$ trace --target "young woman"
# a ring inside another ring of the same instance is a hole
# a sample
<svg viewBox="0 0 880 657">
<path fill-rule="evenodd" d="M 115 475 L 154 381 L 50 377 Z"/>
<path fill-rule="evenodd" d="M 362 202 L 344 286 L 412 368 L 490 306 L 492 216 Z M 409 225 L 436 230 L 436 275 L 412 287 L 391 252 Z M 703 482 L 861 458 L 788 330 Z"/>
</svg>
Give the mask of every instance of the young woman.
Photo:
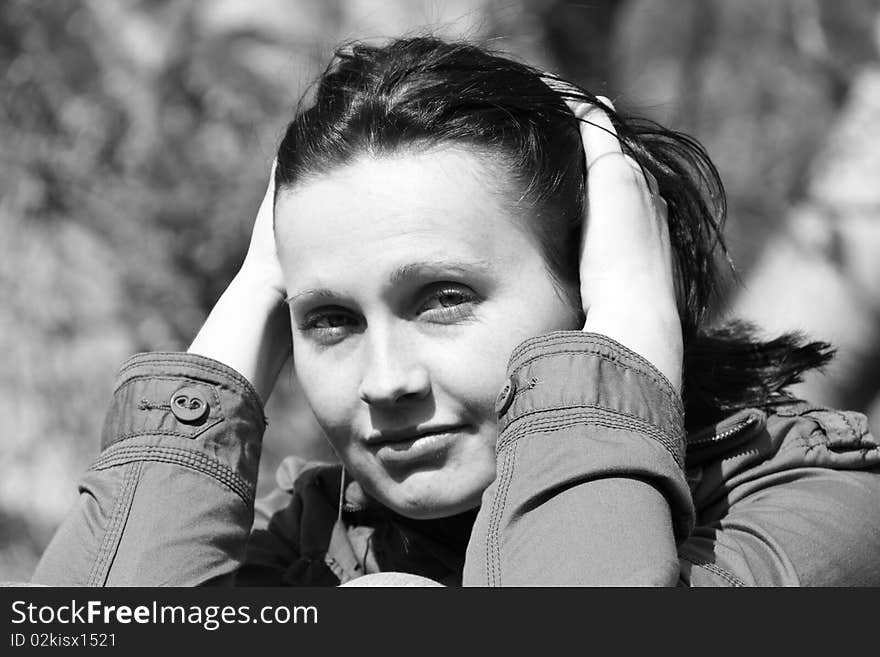
<svg viewBox="0 0 880 657">
<path fill-rule="evenodd" d="M 471 45 L 421 38 L 342 50 L 320 80 L 312 105 L 297 114 L 279 148 L 272 182 L 258 214 L 247 258 L 187 352 L 140 354 L 123 366 L 103 432 L 102 453 L 82 481 L 80 499 L 36 568 L 34 583 L 93 585 L 221 584 L 338 585 L 375 573 L 402 573 L 442 584 L 880 585 L 880 451 L 862 416 L 812 406 L 786 396 L 785 387 L 829 358 L 828 346 L 788 336 L 762 343 L 744 326 L 704 327 L 714 287 L 724 201 L 716 171 L 696 141 L 655 124 L 618 115 L 610 102 L 521 64 Z M 254 493 L 264 424 L 263 406 L 292 347 L 293 365 L 311 407 L 343 465 L 311 466 L 291 459 L 280 469 L 278 491 L 255 504 Z"/>
</svg>

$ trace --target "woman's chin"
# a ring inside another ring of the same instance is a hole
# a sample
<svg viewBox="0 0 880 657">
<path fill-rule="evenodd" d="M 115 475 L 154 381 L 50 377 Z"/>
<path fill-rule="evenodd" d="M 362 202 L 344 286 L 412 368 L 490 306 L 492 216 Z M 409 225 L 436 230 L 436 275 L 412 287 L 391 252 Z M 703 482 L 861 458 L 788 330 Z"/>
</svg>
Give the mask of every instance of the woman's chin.
<svg viewBox="0 0 880 657">
<path fill-rule="evenodd" d="M 378 500 L 400 515 L 417 520 L 427 520 L 453 516 L 478 507 L 484 490 L 492 481 L 484 477 L 476 478 L 472 481 L 458 482 L 458 485 L 452 485 L 448 478 L 434 472 L 434 476 L 412 477 L 394 486 Z"/>
<path fill-rule="evenodd" d="M 454 516 L 475 508 L 479 505 L 479 497 L 476 502 L 468 501 L 462 501 L 458 503 L 435 503 L 396 505 L 394 506 L 388 505 L 392 510 L 401 515 L 414 520 L 432 520 Z"/>
</svg>

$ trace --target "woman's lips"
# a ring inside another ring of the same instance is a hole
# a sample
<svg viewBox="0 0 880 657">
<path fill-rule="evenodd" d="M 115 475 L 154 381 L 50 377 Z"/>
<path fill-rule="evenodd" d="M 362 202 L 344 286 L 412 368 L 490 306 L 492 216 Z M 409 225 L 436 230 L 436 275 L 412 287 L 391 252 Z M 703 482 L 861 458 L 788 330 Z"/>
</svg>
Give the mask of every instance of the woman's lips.
<svg viewBox="0 0 880 657">
<path fill-rule="evenodd" d="M 383 440 L 370 444 L 377 458 L 382 462 L 388 465 L 403 465 L 419 462 L 439 460 L 443 455 L 464 432 L 465 426 L 458 427 L 446 427 L 432 431 L 426 431 L 420 432 L 411 437 L 399 437 Z"/>
</svg>

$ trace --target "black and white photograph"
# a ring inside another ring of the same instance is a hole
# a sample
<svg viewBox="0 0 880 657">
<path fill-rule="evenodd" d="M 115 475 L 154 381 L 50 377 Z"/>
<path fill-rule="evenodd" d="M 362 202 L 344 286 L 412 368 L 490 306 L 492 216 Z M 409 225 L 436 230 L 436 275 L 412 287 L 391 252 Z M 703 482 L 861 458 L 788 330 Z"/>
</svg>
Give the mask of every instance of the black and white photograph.
<svg viewBox="0 0 880 657">
<path fill-rule="evenodd" d="M 60 587 L 626 588 L 645 587 L 879 587 L 880 573 L 880 4 L 877 0 L 5 0 L 0 5 L 2 86 L 0 224 L 0 583 L 22 593 Z M 288 606 L 264 619 L 238 607 L 239 620 L 204 616 L 189 622 L 216 623 L 308 623 L 312 608 Z M 43 612 L 13 607 L 10 646 L 32 644 Z M 114 645 L 119 637 L 82 628 L 41 645 Z M 67 600 L 66 614 L 126 623 L 119 609 Z M 138 622 L 164 622 L 156 606 L 125 611 Z"/>
</svg>

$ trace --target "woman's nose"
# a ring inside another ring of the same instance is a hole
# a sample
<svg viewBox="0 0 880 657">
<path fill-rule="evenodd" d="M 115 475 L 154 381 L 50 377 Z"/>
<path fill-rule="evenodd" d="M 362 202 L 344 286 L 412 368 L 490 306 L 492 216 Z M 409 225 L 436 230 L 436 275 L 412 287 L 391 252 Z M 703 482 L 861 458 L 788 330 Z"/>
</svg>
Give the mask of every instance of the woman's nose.
<svg viewBox="0 0 880 657">
<path fill-rule="evenodd" d="M 359 393 L 361 399 L 369 405 L 390 405 L 407 399 L 414 400 L 421 399 L 427 396 L 430 390 L 430 379 L 427 370 L 411 350 L 401 343 L 395 343 L 389 340 L 374 341 L 369 345 L 370 352 L 360 384 Z"/>
</svg>

